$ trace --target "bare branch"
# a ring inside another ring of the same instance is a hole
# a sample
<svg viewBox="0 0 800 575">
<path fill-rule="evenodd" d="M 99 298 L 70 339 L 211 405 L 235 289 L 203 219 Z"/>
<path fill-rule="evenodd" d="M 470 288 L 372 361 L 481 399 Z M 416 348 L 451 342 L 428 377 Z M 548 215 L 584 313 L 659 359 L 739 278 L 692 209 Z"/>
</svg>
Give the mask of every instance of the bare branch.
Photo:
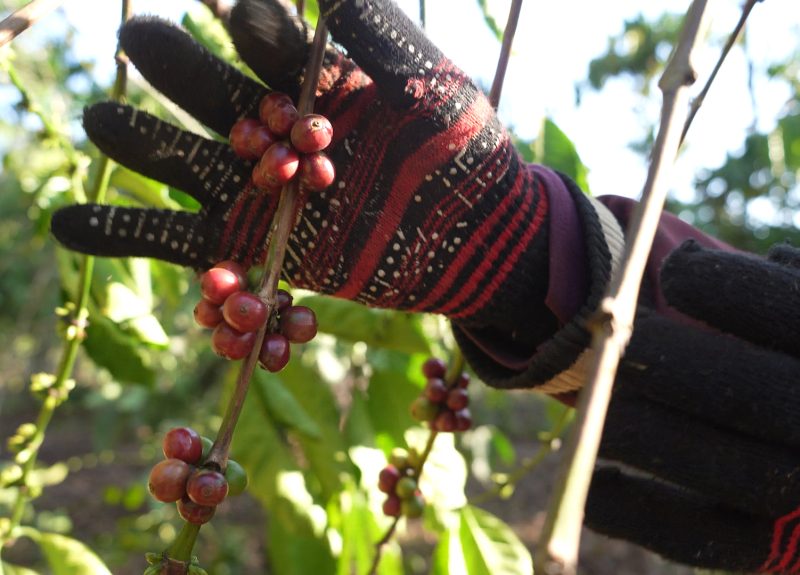
<svg viewBox="0 0 800 575">
<path fill-rule="evenodd" d="M 660 127 L 654 148 L 642 200 L 635 210 L 626 235 L 631 240 L 626 243 L 621 267 L 613 272 L 607 295 L 591 323 L 593 360 L 586 386 L 581 393 L 574 430 L 567 443 L 557 488 L 552 499 L 539 551 L 536 555 L 536 573 L 572 575 L 576 572 L 583 513 L 600 442 L 604 422 L 619 361 L 631 334 L 641 280 L 666 196 L 670 169 L 680 145 L 679 111 L 685 108 L 688 97 L 685 89 L 695 81 L 696 73 L 692 63 L 693 52 L 705 28 L 705 13 L 707 0 L 694 0 L 688 11 L 680 39 L 659 83 L 663 96 Z"/>
<path fill-rule="evenodd" d="M 489 98 L 490 102 L 494 108 L 498 107 L 507 68 L 510 57 L 512 45 L 521 11 L 522 4 L 522 0 L 512 0 L 512 2 L 503 36 L 501 51 L 492 85 L 490 91 Z"/>
<path fill-rule="evenodd" d="M 33 0 L 0 22 L 0 47 L 10 42 L 20 34 L 29 28 L 41 18 L 57 8 L 63 3 L 63 0 Z"/>
</svg>

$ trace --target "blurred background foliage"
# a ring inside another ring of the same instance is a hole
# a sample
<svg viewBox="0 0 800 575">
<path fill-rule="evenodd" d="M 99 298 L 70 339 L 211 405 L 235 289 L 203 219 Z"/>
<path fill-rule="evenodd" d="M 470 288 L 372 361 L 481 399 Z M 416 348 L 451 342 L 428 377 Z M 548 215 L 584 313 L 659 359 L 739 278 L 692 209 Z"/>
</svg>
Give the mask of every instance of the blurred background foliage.
<svg viewBox="0 0 800 575">
<path fill-rule="evenodd" d="M 234 440 L 233 455 L 250 472 L 249 494 L 224 504 L 212 523 L 203 528 L 197 551 L 210 574 L 366 573 L 374 543 L 386 528 L 376 477 L 391 450 L 424 442 L 422 430 L 411 418 L 407 407 L 425 385 L 419 367 L 430 354 L 446 358 L 453 346 L 445 320 L 377 310 L 304 292 L 295 294 L 318 313 L 322 335 L 302 348 L 284 372 L 256 377 Z M 178 522 L 174 506 L 155 503 L 146 492 L 146 475 L 159 456 L 161 435 L 175 424 L 187 424 L 212 437 L 237 368 L 220 360 L 209 350 L 208 335 L 192 323 L 192 309 L 200 293 L 193 273 L 159 261 L 98 259 L 91 295 L 89 333 L 73 377 L 79 384 L 58 411 L 42 448 L 40 469 L 32 479 L 41 493 L 25 510 L 26 535 L 2 550 L 6 573 L 101 573 L 100 560 L 118 575 L 142 572 L 144 551 L 160 551 L 174 538 Z M 105 98 L 108 87 L 96 85 L 92 62 L 79 60 L 72 49 L 76 32 L 64 23 L 57 33 L 33 43 L 20 39 L 0 51 L 0 368 L 0 437 L 20 436 L 19 426 L 35 418 L 39 403 L 28 391 L 30 382 L 56 370 L 69 302 L 75 299 L 79 256 L 58 248 L 48 235 L 49 218 L 57 207 L 83 201 L 99 155 L 79 127 L 82 106 Z M 526 572 L 548 489 L 547 463 L 518 483 L 507 481 L 532 464 L 538 445 L 550 446 L 552 431 L 564 421 L 563 406 L 529 393 L 500 393 L 476 383 L 471 388 L 475 429 L 457 438 L 440 437 L 422 483 L 429 505 L 422 526 L 410 522 L 387 550 L 379 573 L 456 573 L 461 567 L 471 574 Z M 793 95 L 772 130 L 763 134 L 754 128 L 743 149 L 698 175 L 693 200 L 669 206 L 682 217 L 741 248 L 762 251 L 775 240 L 797 239 L 800 156 L 799 64 L 797 56 L 770 68 L 771 78 L 791 85 Z M 609 40 L 608 51 L 589 64 L 583 90 L 600 90 L 609 79 L 622 75 L 634 78 L 643 98 L 649 98 L 681 22 L 678 16 L 666 15 L 651 21 L 639 18 L 625 23 L 620 35 Z M 130 206 L 196 207 L 185 194 L 115 165 L 107 201 Z M 570 174 L 586 189 L 586 169 L 569 137 L 549 118 L 534 141 L 516 141 L 524 156 Z M 689 573 L 639 550 L 591 539 L 583 551 L 594 573 Z M 221 57 L 236 61 L 224 28 L 199 2 L 182 20 L 188 31 Z M 191 130 L 203 129 L 141 82 L 133 83 L 127 99 Z M 0 532 L 18 489 L 13 446 L 3 445 L 0 455 Z M 24 2 L 7 2 L 8 11 Z M 646 142 L 630 143 L 642 151 Z"/>
</svg>

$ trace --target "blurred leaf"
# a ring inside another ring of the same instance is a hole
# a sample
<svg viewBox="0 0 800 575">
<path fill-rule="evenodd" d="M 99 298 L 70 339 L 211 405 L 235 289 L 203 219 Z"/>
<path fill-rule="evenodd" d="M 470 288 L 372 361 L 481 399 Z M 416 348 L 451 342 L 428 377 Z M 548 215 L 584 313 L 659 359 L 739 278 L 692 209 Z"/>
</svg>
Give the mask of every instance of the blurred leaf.
<svg viewBox="0 0 800 575">
<path fill-rule="evenodd" d="M 124 326 L 135 334 L 144 342 L 157 346 L 166 347 L 169 342 L 169 338 L 156 318 L 150 312 L 150 308 L 146 301 L 142 300 L 133 290 L 118 282 L 110 282 L 106 287 L 107 295 L 103 313 L 113 321 Z"/>
<path fill-rule="evenodd" d="M 484 510 L 468 505 L 461 510 L 459 535 L 467 575 L 518 575 L 533 574 L 532 560 L 529 552 L 507 524 Z"/>
<path fill-rule="evenodd" d="M 110 571 L 94 553 L 80 541 L 56 533 L 44 533 L 32 530 L 25 530 L 27 534 L 38 543 L 54 575 L 111 575 Z"/>
<path fill-rule="evenodd" d="M 117 165 L 111 173 L 110 185 L 118 189 L 124 190 L 144 206 L 163 209 L 177 209 L 181 206 L 170 198 L 169 189 L 166 185 L 146 177 L 123 166 Z"/>
<path fill-rule="evenodd" d="M 504 28 L 497 20 L 494 15 L 494 11 L 490 6 L 490 0 L 477 0 L 485 22 L 490 31 L 494 34 L 498 41 L 502 41 L 504 34 Z"/>
<path fill-rule="evenodd" d="M 2 568 L 4 575 L 39 575 L 36 571 L 20 566 L 11 564 L 4 561 L 2 563 Z"/>
<path fill-rule="evenodd" d="M 565 174 L 574 180 L 581 190 L 588 194 L 589 190 L 587 178 L 588 171 L 581 160 L 573 143 L 559 127 L 550 119 L 546 118 L 543 123 L 540 133 L 535 142 L 535 161 Z"/>
<path fill-rule="evenodd" d="M 464 560 L 464 554 L 459 536 L 459 523 L 453 528 L 447 529 L 440 537 L 433 554 L 430 575 L 438 575 L 467 574 L 468 572 Z"/>
<path fill-rule="evenodd" d="M 516 458 L 516 452 L 513 444 L 506 434 L 502 432 L 497 426 L 491 426 L 491 443 L 494 451 L 503 463 L 507 465 L 513 465 Z"/>
<path fill-rule="evenodd" d="M 429 353 L 429 346 L 421 328 L 419 315 L 390 310 L 373 309 L 352 301 L 317 295 L 298 298 L 297 303 L 311 307 L 316 314 L 320 331 L 353 342 L 364 342 L 369 346 L 412 353 Z"/>
<path fill-rule="evenodd" d="M 443 433 L 438 435 L 431 451 L 425 464 L 424 471 L 420 479 L 420 488 L 428 502 L 438 510 L 447 511 L 462 508 L 466 503 L 466 498 L 464 493 L 467 477 L 467 467 L 464 458 L 456 448 L 454 434 L 450 433 Z M 428 429 L 418 428 L 408 429 L 406 435 L 408 446 L 416 449 L 419 453 L 423 451 L 429 435 Z"/>
<path fill-rule="evenodd" d="M 313 439 L 321 439 L 322 435 L 320 427 L 298 402 L 279 377 L 257 370 L 254 374 L 251 382 L 258 398 L 272 419 Z"/>
<path fill-rule="evenodd" d="M 794 171 L 800 171 L 800 113 L 795 113 L 783 117 L 779 120 L 778 125 L 782 137 L 783 149 L 783 160 L 787 168 Z"/>
<path fill-rule="evenodd" d="M 149 354 L 139 338 L 126 333 L 115 323 L 96 311 L 90 307 L 89 325 L 87 329 L 87 338 L 82 346 L 96 364 L 108 370 L 117 381 L 151 386 L 155 381 L 156 374 Z"/>
<path fill-rule="evenodd" d="M 234 65 L 239 59 L 231 38 L 221 22 L 205 5 L 195 3 L 185 15 L 182 21 L 182 26 L 201 44 L 216 56 Z"/>
<path fill-rule="evenodd" d="M 318 4 L 316 0 L 306 0 L 305 5 L 305 9 L 304 16 L 305 20 L 313 25 L 317 22 L 319 14 L 319 9 Z"/>
<path fill-rule="evenodd" d="M 340 494 L 338 501 L 339 516 L 336 525 L 342 535 L 342 550 L 338 560 L 337 575 L 345 575 L 367 573 L 372 562 L 375 552 L 375 543 L 383 536 L 383 529 L 379 526 L 362 493 L 354 487 L 351 486 Z M 377 571 L 378 575 L 400 575 L 404 574 L 399 546 L 393 541 L 385 545 Z"/>
</svg>

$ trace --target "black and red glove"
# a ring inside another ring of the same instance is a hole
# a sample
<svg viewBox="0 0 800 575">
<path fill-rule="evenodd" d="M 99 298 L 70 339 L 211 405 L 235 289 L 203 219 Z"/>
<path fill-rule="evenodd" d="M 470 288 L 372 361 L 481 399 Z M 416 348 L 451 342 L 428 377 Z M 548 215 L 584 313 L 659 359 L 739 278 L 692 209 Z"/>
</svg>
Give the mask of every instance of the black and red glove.
<svg viewBox="0 0 800 575">
<path fill-rule="evenodd" d="M 633 337 L 620 367 L 600 449 L 602 464 L 595 473 L 586 510 L 586 524 L 599 532 L 633 541 L 676 561 L 707 568 L 749 572 L 800 573 L 800 250 L 782 246 L 772 249 L 769 259 L 703 248 L 688 242 L 668 258 L 662 270 L 662 288 L 670 304 L 708 325 L 691 325 L 644 311 L 636 321 Z"/>
<path fill-rule="evenodd" d="M 337 180 L 325 193 L 308 193 L 289 243 L 283 274 L 293 285 L 381 307 L 441 313 L 481 329 L 507 334 L 510 343 L 531 349 L 551 333 L 557 321 L 543 304 L 548 268 L 548 199 L 540 173 L 522 161 L 483 93 L 429 41 L 391 1 L 320 3 L 334 38 L 347 48 L 348 58 L 329 48 L 320 82 L 315 111 L 331 119 L 335 137 L 329 153 L 337 169 Z M 191 194 L 203 207 L 195 213 L 89 205 L 72 206 L 54 214 L 51 231 L 63 245 L 79 251 L 107 256 L 147 256 L 202 269 L 226 258 L 249 264 L 264 260 L 263 248 L 278 198 L 257 190 L 249 180 L 254 163 L 238 158 L 227 143 L 210 140 L 177 128 L 141 110 L 110 102 L 93 105 L 85 111 L 84 126 L 92 141 L 109 156 L 132 169 Z M 226 137 L 235 121 L 244 117 L 257 117 L 259 100 L 270 90 L 210 54 L 177 27 L 155 18 L 136 18 L 122 28 L 119 41 L 132 62 L 151 84 L 218 134 Z M 230 31 L 240 55 L 269 87 L 296 96 L 309 50 L 309 31 L 277 0 L 243 0 L 231 10 Z M 588 200 L 580 199 L 583 211 L 596 218 Z M 548 171 L 545 175 L 565 187 L 559 178 Z M 512 328 L 518 325 L 531 326 L 524 332 Z"/>
</svg>

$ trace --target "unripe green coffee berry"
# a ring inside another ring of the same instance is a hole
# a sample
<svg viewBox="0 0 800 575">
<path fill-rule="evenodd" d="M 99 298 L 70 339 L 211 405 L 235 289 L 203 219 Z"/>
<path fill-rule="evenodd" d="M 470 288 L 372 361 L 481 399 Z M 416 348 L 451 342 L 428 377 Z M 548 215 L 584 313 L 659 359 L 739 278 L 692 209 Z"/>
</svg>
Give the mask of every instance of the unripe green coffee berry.
<svg viewBox="0 0 800 575">
<path fill-rule="evenodd" d="M 411 477 L 404 477 L 399 479 L 395 487 L 395 493 L 402 499 L 406 499 L 412 497 L 417 490 L 418 486 L 416 480 Z"/>
<path fill-rule="evenodd" d="M 242 466 L 236 461 L 229 459 L 227 465 L 224 475 L 228 483 L 228 496 L 235 496 L 243 493 L 247 486 L 248 482 L 248 477 L 246 472 Z"/>
<path fill-rule="evenodd" d="M 424 396 L 419 396 L 411 403 L 411 414 L 414 419 L 421 422 L 429 422 L 435 419 L 439 412 L 439 406 Z"/>
<path fill-rule="evenodd" d="M 204 462 L 208 457 L 213 446 L 213 440 L 207 437 L 203 436 L 201 438 L 202 445 L 202 449 L 201 462 Z"/>
<path fill-rule="evenodd" d="M 392 450 L 389 459 L 389 463 L 390 463 L 400 470 L 408 466 L 408 452 L 404 449 L 400 448 L 396 448 Z"/>
<path fill-rule="evenodd" d="M 411 518 L 417 518 L 421 517 L 424 511 L 425 503 L 424 499 L 418 491 L 410 497 L 402 500 L 401 507 L 401 511 L 402 515 Z"/>
</svg>

